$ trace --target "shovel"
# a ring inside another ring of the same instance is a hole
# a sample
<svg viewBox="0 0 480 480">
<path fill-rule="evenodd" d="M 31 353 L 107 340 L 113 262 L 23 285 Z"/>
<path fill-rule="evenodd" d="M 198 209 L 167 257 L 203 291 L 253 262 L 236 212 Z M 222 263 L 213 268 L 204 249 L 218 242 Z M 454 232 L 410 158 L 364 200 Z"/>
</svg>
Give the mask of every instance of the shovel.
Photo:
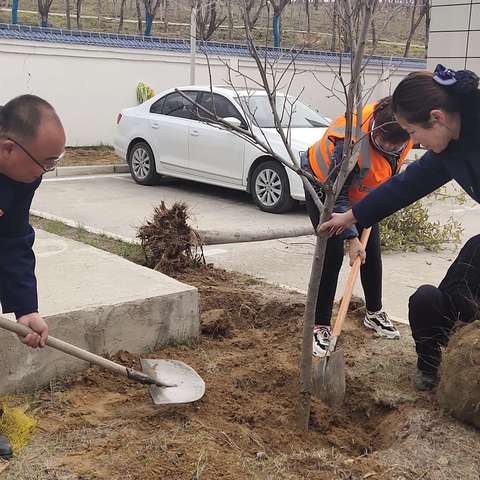
<svg viewBox="0 0 480 480">
<path fill-rule="evenodd" d="M 166 404 L 177 404 L 193 402 L 201 398 L 205 391 L 205 384 L 203 380 L 191 367 L 180 361 L 173 360 L 141 359 L 141 365 L 144 372 L 129 368 L 99 356 L 51 336 L 47 338 L 46 345 L 67 354 L 97 365 L 119 375 L 124 376 L 136 382 L 149 385 L 149 390 L 153 403 L 157 405 Z M 27 327 L 0 316 L 0 327 L 24 337 L 33 331 Z"/>
<path fill-rule="evenodd" d="M 324 403 L 333 408 L 342 404 L 345 394 L 346 387 L 345 374 L 345 362 L 343 351 L 336 351 L 336 347 L 345 319 L 355 283 L 357 278 L 361 263 L 361 258 L 357 257 L 352 266 L 347 281 L 344 292 L 333 328 L 328 348 L 326 354 L 323 358 L 314 357 L 312 368 L 313 391 L 315 396 L 321 399 Z M 370 234 L 370 228 L 367 228 L 362 231 L 361 240 L 363 248 L 365 248 Z"/>
</svg>

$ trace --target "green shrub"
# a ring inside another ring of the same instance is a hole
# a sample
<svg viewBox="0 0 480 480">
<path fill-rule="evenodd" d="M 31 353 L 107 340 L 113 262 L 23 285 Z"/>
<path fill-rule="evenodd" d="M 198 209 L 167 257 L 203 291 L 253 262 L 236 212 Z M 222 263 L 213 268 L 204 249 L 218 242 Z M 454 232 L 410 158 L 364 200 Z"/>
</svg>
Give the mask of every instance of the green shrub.
<svg viewBox="0 0 480 480">
<path fill-rule="evenodd" d="M 444 225 L 437 221 L 430 221 L 427 206 L 426 208 L 420 200 L 395 213 L 381 222 L 381 243 L 384 250 L 405 251 L 416 251 L 420 246 L 427 250 L 436 252 L 441 250 L 444 244 L 448 242 L 457 244 L 461 242 L 461 236 L 463 232 L 463 227 L 461 223 L 451 217 Z"/>
</svg>

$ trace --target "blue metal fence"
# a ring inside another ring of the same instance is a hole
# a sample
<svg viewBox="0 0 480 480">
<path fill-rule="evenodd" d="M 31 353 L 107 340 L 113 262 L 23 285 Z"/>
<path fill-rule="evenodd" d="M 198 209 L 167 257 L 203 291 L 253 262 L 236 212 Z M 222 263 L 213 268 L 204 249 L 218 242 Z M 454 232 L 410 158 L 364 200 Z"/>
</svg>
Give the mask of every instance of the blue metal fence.
<svg viewBox="0 0 480 480">
<path fill-rule="evenodd" d="M 190 53 L 190 40 L 109 33 L 92 32 L 20 25 L 4 24 L 0 23 L 0 39 L 15 39 L 70 44 L 123 48 Z M 277 48 L 262 48 L 258 48 L 263 58 L 266 54 L 269 59 L 291 59 L 293 54 L 298 61 L 303 61 L 311 63 L 324 63 L 333 64 L 341 62 L 348 64 L 351 57 L 347 54 L 340 54 L 332 52 L 308 50 L 297 50 Z M 250 57 L 250 53 L 246 45 L 216 42 L 199 42 L 197 49 L 207 51 L 210 55 Z M 426 68 L 426 61 L 421 59 L 384 56 L 372 56 L 367 58 L 370 65 L 392 66 L 416 70 Z"/>
</svg>

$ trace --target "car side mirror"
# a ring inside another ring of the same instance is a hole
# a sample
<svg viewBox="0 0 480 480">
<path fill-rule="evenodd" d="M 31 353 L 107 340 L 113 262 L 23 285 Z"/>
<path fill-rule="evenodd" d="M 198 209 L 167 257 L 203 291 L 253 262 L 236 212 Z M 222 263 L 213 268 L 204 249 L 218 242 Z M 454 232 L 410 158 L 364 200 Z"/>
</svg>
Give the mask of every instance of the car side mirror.
<svg viewBox="0 0 480 480">
<path fill-rule="evenodd" d="M 243 124 L 241 120 L 235 117 L 226 117 L 222 119 L 224 122 L 228 123 L 234 127 L 238 128 L 242 127 L 242 123 Z"/>
</svg>

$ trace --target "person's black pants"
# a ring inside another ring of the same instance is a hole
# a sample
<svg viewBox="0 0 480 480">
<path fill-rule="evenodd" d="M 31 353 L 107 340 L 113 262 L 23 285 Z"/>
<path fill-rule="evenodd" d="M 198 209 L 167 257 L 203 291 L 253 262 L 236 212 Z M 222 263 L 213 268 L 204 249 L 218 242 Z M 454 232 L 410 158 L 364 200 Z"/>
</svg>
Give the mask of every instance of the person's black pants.
<svg viewBox="0 0 480 480">
<path fill-rule="evenodd" d="M 466 243 L 453 263 L 438 288 L 431 285 L 423 285 L 409 298 L 409 319 L 418 357 L 417 368 L 423 372 L 430 374 L 436 374 L 441 358 L 441 346 L 446 346 L 453 329 L 457 322 L 466 323 L 473 321 L 478 311 L 478 307 L 480 280 L 480 235 L 476 235 Z"/>
<path fill-rule="evenodd" d="M 315 324 L 327 326 L 331 324 L 332 311 L 338 279 L 344 256 L 344 241 L 337 236 L 328 239 L 323 270 L 316 305 Z M 372 228 L 366 248 L 366 262 L 360 268 L 361 281 L 365 296 L 366 308 L 371 312 L 382 310 L 382 266 L 379 225 L 375 224 Z M 319 222 L 319 212 L 310 195 L 306 191 L 306 207 L 313 226 L 316 230 Z M 356 225 L 360 236 L 363 228 Z"/>
</svg>

